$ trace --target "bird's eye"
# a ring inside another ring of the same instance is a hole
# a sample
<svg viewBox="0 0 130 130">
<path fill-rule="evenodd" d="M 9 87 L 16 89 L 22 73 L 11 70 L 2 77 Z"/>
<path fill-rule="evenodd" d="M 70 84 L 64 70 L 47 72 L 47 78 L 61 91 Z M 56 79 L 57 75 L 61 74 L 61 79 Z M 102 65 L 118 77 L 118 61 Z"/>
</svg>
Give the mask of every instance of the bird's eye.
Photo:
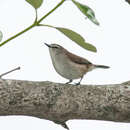
<svg viewBox="0 0 130 130">
<path fill-rule="evenodd" d="M 52 48 L 60 48 L 56 46 L 55 46 Z"/>
</svg>

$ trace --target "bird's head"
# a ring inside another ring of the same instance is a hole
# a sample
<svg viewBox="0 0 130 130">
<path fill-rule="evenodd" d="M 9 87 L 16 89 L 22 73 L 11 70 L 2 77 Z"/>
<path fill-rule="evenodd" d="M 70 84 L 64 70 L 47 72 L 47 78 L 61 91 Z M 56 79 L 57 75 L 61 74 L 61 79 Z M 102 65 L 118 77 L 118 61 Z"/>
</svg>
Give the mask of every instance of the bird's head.
<svg viewBox="0 0 130 130">
<path fill-rule="evenodd" d="M 58 53 L 62 52 L 64 48 L 61 46 L 57 44 L 49 44 L 45 43 L 45 45 L 49 47 L 49 51 L 54 53 Z"/>
</svg>

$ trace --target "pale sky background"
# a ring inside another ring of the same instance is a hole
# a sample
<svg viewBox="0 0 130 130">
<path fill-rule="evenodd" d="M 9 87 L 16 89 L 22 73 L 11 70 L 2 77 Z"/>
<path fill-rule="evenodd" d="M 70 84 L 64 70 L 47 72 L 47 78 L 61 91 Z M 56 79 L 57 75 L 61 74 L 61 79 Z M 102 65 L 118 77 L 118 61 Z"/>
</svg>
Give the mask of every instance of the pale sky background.
<svg viewBox="0 0 130 130">
<path fill-rule="evenodd" d="M 60 44 L 70 51 L 87 59 L 94 63 L 98 64 L 102 64 L 111 66 L 110 70 L 95 70 L 87 74 L 83 79 L 82 84 L 103 84 L 120 83 L 124 81 L 130 80 L 130 16 L 129 18 L 130 6 L 123 0 L 80 0 L 78 1 L 88 5 L 95 11 L 96 17 L 100 23 L 100 27 L 95 25 L 89 20 L 86 20 L 84 15 L 77 9 L 70 0 L 67 0 L 65 3 L 46 19 L 43 22 L 43 23 L 61 27 L 65 27 L 73 30 L 77 32 L 83 36 L 86 41 L 96 46 L 98 51 L 97 53 L 94 53 L 87 51 L 76 44 L 62 34 L 56 30 L 45 27 L 37 27 L 11 41 L 2 47 L 0 49 L 0 57 L 1 61 L 0 74 L 19 66 L 20 66 L 22 70 L 11 73 L 3 78 L 14 79 L 28 80 L 39 81 L 47 81 L 61 82 L 63 83 L 67 81 L 56 73 L 52 65 L 48 49 L 43 43 L 46 42 L 49 44 L 54 43 Z M 32 7 L 27 3 L 23 0 L 0 0 L 0 29 L 3 33 L 4 36 L 3 41 L 20 31 L 31 24 L 33 22 L 35 13 Z M 29 130 L 27 129 L 36 130 L 55 130 L 60 130 L 64 128 L 49 121 L 35 118 L 31 117 L 19 116 L 13 116 L 9 117 L 0 117 L 0 129 L 3 130 Z M 101 121 L 79 120 L 74 120 L 66 122 L 71 130 L 91 130 L 130 130 L 130 124 L 126 123 L 118 123 Z M 46 13 L 55 6 L 59 2 L 56 0 L 44 0 L 42 7 L 38 11 L 40 17 Z"/>
</svg>

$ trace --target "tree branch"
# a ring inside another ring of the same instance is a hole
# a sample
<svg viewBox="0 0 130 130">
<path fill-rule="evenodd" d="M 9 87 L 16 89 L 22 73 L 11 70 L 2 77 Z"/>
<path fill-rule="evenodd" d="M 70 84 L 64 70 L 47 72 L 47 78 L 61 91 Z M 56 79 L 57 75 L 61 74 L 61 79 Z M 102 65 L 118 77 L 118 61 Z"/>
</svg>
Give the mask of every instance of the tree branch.
<svg viewBox="0 0 130 130">
<path fill-rule="evenodd" d="M 72 119 L 88 119 L 101 120 L 121 122 L 130 122 L 130 81 L 123 83 L 119 84 L 107 85 L 79 85 L 79 86 L 64 84 L 49 82 L 48 81 L 42 82 L 24 81 L 16 80 L 0 79 L 0 116 L 11 115 L 22 115 L 38 117 L 38 118 L 50 120 L 67 128 L 68 127 L 65 122 Z"/>
</svg>

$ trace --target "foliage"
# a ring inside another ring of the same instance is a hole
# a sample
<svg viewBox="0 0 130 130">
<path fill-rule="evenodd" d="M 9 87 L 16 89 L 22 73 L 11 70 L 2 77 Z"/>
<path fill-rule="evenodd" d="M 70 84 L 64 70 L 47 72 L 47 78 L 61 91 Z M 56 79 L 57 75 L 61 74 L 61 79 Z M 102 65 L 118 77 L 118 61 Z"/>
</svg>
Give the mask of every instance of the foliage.
<svg viewBox="0 0 130 130">
<path fill-rule="evenodd" d="M 44 0 L 25 0 L 30 4 L 36 9 L 37 9 L 42 5 L 43 1 Z"/>
<path fill-rule="evenodd" d="M 72 0 L 73 2 L 85 16 L 87 16 L 91 21 L 97 25 L 99 25 L 99 23 L 96 18 L 95 15 L 94 11 L 89 7 L 86 5 L 80 3 L 74 0 Z"/>
<path fill-rule="evenodd" d="M 0 44 L 0 46 L 2 46 L 8 42 L 12 40 L 22 34 L 26 32 L 36 26 L 41 26 L 41 21 L 42 21 L 48 16 L 52 13 L 60 6 L 65 2 L 65 0 L 61 0 L 55 7 L 42 17 L 39 19 L 36 17 L 38 16 L 37 13 L 37 9 L 43 4 L 43 0 L 24 0 L 28 3 L 35 9 L 36 13 L 35 20 L 32 25 L 31 25 L 15 35 L 6 40 L 1 43 Z M 42 26 L 46 26 L 55 28 L 56 29 L 66 36 L 73 41 L 85 49 L 90 50 L 88 51 L 97 52 L 96 47 L 89 43 L 85 42 L 85 40 L 81 35 L 74 31 L 66 28 L 60 27 L 54 27 L 50 25 L 46 25 L 42 24 Z M 82 13 L 86 16 L 94 23 L 97 25 L 99 25 L 99 22 L 96 20 L 94 11 L 89 7 L 86 5 L 80 3 L 74 0 L 72 0 L 72 3 L 77 6 Z M 3 35 L 1 31 L 0 32 L 0 41 L 2 40 Z"/>
<path fill-rule="evenodd" d="M 88 50 L 95 52 L 97 51 L 95 47 L 94 46 L 90 44 L 85 42 L 85 40 L 82 36 L 75 32 L 69 29 L 56 27 L 56 29 L 63 33 L 65 35 L 73 41 L 75 42 L 82 47 Z"/>
<path fill-rule="evenodd" d="M 46 14 L 40 18 L 38 20 L 37 15 L 38 17 L 37 13 L 37 9 L 40 8 L 43 3 L 43 0 L 24 0 L 28 3 L 34 8 L 36 13 L 35 20 L 31 25 L 15 35 L 9 38 L 1 43 L 0 44 L 0 46 L 2 46 L 8 42 L 19 36 L 24 33 L 28 31 L 34 27 L 39 26 L 46 26 L 57 29 L 59 31 L 73 41 L 85 49 L 90 50 L 88 51 L 97 52 L 96 47 L 89 43 L 85 42 L 85 40 L 81 35 L 74 31 L 66 28 L 60 27 L 54 27 L 51 25 L 49 25 L 41 24 L 42 21 L 52 13 L 66 1 L 67 2 L 66 0 L 62 0 L 51 10 Z M 90 20 L 94 23 L 94 24 L 99 25 L 99 23 L 96 18 L 95 15 L 94 11 L 88 6 L 76 1 L 77 0 L 71 0 L 74 5 L 76 5 L 79 10 Z M 1 42 L 3 35 L 1 31 L 0 32 L 0 43 Z M 130 3 L 130 0 L 125 0 L 129 3 Z"/>
</svg>

